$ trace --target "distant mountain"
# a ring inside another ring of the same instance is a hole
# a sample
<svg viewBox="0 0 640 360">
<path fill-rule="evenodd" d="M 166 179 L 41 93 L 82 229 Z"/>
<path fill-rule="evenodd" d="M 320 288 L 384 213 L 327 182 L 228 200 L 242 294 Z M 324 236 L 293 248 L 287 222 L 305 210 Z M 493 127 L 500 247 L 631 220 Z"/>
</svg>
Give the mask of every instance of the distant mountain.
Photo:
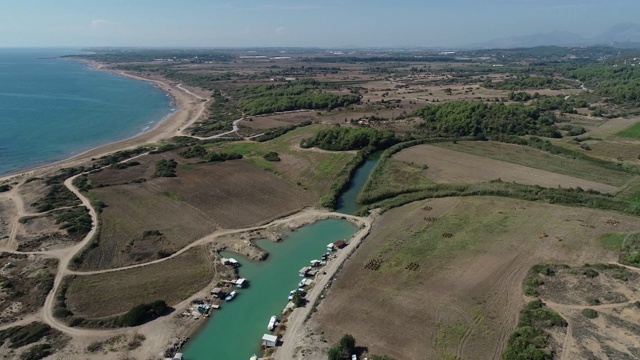
<svg viewBox="0 0 640 360">
<path fill-rule="evenodd" d="M 562 31 L 555 31 L 548 33 L 542 33 L 520 36 L 508 37 L 491 40 L 487 42 L 468 46 L 471 48 L 512 48 L 525 47 L 548 46 L 552 45 L 559 46 L 572 46 L 587 45 L 587 40 L 579 35 L 570 32 Z"/>
<path fill-rule="evenodd" d="M 540 33 L 528 35 L 501 38 L 492 40 L 482 43 L 470 45 L 468 48 L 482 48 L 486 49 L 495 48 L 512 48 L 525 47 L 548 46 L 579 46 L 602 45 L 621 46 L 625 47 L 630 46 L 640 46 L 640 24 L 630 23 L 624 23 L 613 26 L 602 33 L 591 38 L 587 38 L 571 32 L 565 31 L 556 31 L 548 33 Z"/>
<path fill-rule="evenodd" d="M 640 43 L 640 24 L 630 23 L 622 23 L 614 26 L 608 29 L 601 34 L 591 39 L 594 44 L 600 44 L 607 45 L 633 43 Z"/>
</svg>

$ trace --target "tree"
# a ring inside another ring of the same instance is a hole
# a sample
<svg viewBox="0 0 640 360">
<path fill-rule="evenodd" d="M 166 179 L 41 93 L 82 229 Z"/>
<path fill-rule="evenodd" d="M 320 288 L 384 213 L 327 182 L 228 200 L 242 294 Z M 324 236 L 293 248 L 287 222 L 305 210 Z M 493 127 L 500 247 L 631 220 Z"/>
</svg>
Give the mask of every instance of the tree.
<svg viewBox="0 0 640 360">
<path fill-rule="evenodd" d="M 328 353 L 328 359 L 331 360 L 339 360 L 343 359 L 342 349 L 338 346 L 331 347 Z"/>
<path fill-rule="evenodd" d="M 351 335 L 349 334 L 345 334 L 340 340 L 339 345 L 343 350 L 349 353 L 352 353 L 355 348 L 356 342 L 355 338 Z"/>
<path fill-rule="evenodd" d="M 301 307 L 304 303 L 305 299 L 304 298 L 300 293 L 301 292 L 295 291 L 292 298 L 292 303 L 297 307 Z"/>
</svg>

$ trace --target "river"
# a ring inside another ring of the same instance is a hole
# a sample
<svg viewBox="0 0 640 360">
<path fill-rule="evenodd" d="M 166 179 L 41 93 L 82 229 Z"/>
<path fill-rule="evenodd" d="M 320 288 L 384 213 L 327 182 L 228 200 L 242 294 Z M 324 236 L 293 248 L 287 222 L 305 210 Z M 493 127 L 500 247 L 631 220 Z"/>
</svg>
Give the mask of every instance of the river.
<svg viewBox="0 0 640 360">
<path fill-rule="evenodd" d="M 223 303 L 220 310 L 214 310 L 211 319 L 193 340 L 189 342 L 184 352 L 184 358 L 188 360 L 248 360 L 252 355 L 260 353 L 260 340 L 263 334 L 268 333 L 267 325 L 271 316 L 275 315 L 280 319 L 281 313 L 288 301 L 287 297 L 290 291 L 296 288 L 301 279 L 297 270 L 309 265 L 310 260 L 317 259 L 326 251 L 326 245 L 331 242 L 352 237 L 358 230 L 355 225 L 345 220 L 337 219 L 326 219 L 288 233 L 285 240 L 277 243 L 266 239 L 256 241 L 256 245 L 269 252 L 268 260 L 256 262 L 232 253 L 223 252 L 221 256 L 237 258 L 240 262 L 239 275 L 249 280 L 249 287 L 238 290 L 238 294 L 234 300 Z M 352 215 L 358 208 L 355 199 L 365 183 L 377 161 L 377 157 L 368 161 L 357 171 L 352 180 L 350 188 L 340 199 L 338 211 Z"/>
</svg>

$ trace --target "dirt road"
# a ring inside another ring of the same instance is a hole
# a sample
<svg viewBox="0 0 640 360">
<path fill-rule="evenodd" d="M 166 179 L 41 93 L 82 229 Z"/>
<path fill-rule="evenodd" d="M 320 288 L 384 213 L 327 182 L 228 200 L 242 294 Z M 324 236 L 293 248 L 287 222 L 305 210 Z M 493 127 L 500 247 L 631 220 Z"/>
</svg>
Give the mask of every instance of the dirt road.
<svg viewBox="0 0 640 360">
<path fill-rule="evenodd" d="M 283 345 L 276 350 L 274 357 L 277 360 L 289 360 L 294 359 L 294 350 L 296 345 L 304 334 L 302 328 L 308 315 L 319 300 L 322 293 L 325 288 L 336 274 L 343 264 L 359 246 L 362 240 L 370 233 L 373 222 L 373 218 L 369 217 L 367 218 L 358 218 L 364 225 L 354 237 L 350 241 L 347 247 L 339 251 L 337 257 L 331 260 L 323 269 L 326 274 L 318 274 L 315 279 L 315 283 L 311 291 L 308 292 L 306 297 L 308 304 L 304 307 L 295 309 L 290 315 L 286 324 L 286 332 L 282 339 Z"/>
</svg>

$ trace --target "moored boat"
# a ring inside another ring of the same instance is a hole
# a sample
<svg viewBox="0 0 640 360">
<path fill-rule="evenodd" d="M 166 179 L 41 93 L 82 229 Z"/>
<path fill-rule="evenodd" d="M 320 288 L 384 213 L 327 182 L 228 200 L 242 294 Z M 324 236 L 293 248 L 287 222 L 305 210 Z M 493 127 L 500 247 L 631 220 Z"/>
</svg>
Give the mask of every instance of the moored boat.
<svg viewBox="0 0 640 360">
<path fill-rule="evenodd" d="M 276 316 L 275 315 L 271 317 L 269 322 L 268 325 L 268 330 L 273 331 L 275 329 L 277 320 Z"/>
<path fill-rule="evenodd" d="M 225 297 L 225 301 L 230 301 L 236 296 L 237 292 L 235 290 L 231 292 Z"/>
</svg>

